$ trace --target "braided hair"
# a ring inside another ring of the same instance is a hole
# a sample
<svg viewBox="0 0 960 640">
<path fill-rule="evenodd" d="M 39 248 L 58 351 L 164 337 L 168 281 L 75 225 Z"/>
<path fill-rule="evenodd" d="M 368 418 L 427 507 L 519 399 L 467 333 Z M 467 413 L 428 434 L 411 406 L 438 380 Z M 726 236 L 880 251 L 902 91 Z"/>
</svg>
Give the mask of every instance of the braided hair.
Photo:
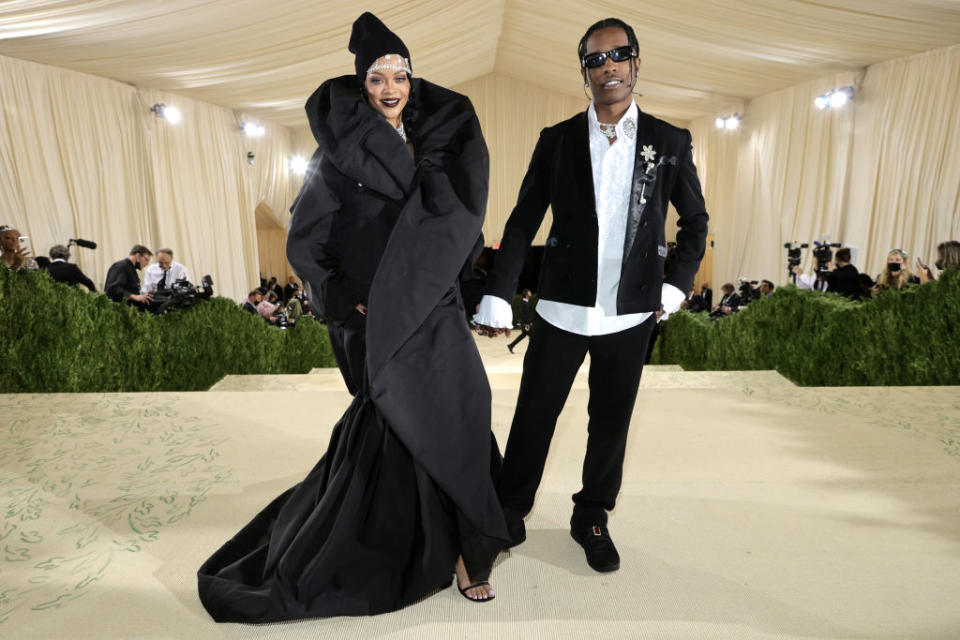
<svg viewBox="0 0 960 640">
<path fill-rule="evenodd" d="M 605 18 L 595 23 L 589 27 L 579 42 L 578 49 L 578 60 L 582 67 L 582 62 L 583 58 L 586 54 L 586 44 L 590 35 L 599 30 L 612 27 L 621 29 L 626 33 L 629 45 L 633 48 L 635 53 L 639 54 L 639 46 L 637 38 L 632 27 L 623 21 L 617 18 Z"/>
</svg>

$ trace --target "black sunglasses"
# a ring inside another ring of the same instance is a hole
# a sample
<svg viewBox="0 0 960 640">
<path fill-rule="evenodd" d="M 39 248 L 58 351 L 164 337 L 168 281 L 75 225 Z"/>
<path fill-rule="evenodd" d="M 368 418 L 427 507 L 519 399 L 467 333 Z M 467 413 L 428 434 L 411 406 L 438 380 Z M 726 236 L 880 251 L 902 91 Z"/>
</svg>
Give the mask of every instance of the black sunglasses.
<svg viewBox="0 0 960 640">
<path fill-rule="evenodd" d="M 598 52 L 585 55 L 582 59 L 583 66 L 587 68 L 596 68 L 604 65 L 608 57 L 615 62 L 622 62 L 638 56 L 632 46 L 627 45 L 616 48 L 606 52 Z"/>
</svg>

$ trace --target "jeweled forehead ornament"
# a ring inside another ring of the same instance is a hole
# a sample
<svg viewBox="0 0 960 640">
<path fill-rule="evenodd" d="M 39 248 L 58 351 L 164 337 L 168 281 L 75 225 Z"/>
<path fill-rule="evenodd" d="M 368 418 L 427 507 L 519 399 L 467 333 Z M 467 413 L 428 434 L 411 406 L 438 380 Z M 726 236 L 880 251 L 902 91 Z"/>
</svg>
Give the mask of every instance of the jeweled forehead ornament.
<svg viewBox="0 0 960 640">
<path fill-rule="evenodd" d="M 377 71 L 403 71 L 412 75 L 411 67 L 408 59 L 398 54 L 386 54 L 374 62 L 367 70 L 367 75 Z"/>
</svg>

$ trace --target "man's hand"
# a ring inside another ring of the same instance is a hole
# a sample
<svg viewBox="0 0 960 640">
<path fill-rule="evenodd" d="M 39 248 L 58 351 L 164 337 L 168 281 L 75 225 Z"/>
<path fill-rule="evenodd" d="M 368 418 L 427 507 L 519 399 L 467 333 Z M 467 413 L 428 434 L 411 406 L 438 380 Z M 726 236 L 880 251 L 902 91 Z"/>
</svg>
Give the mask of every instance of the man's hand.
<svg viewBox="0 0 960 640">
<path fill-rule="evenodd" d="M 502 335 L 509 336 L 512 331 L 508 328 L 496 328 L 486 325 L 478 324 L 473 327 L 479 336 L 486 336 L 492 338 Z"/>
<path fill-rule="evenodd" d="M 925 283 L 930 281 L 934 279 L 932 272 L 928 266 L 922 263 L 922 261 L 918 258 L 916 259 L 917 273 L 921 283 Z"/>
<path fill-rule="evenodd" d="M 656 313 L 656 322 L 659 322 L 661 318 L 664 314 L 664 309 L 662 304 L 661 304 L 659 309 Z M 683 304 L 681 306 L 686 303 L 686 299 Z"/>
<path fill-rule="evenodd" d="M 129 299 L 138 302 L 145 304 L 150 304 L 153 300 L 152 294 L 134 294 L 129 296 Z"/>
<path fill-rule="evenodd" d="M 793 274 L 798 275 L 798 276 L 803 274 L 803 269 L 798 265 L 794 265 L 791 270 Z"/>
</svg>

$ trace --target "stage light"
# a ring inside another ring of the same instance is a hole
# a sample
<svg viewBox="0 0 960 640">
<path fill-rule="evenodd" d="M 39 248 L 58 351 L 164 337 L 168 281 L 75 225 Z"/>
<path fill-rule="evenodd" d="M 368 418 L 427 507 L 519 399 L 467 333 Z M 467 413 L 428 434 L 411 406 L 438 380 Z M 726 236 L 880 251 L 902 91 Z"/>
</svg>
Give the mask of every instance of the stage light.
<svg viewBox="0 0 960 640">
<path fill-rule="evenodd" d="M 265 135 L 265 127 L 252 122 L 242 122 L 242 128 L 245 134 L 249 137 L 261 137 Z"/>
<path fill-rule="evenodd" d="M 174 106 L 159 103 L 152 106 L 151 110 L 157 117 L 165 119 L 172 124 L 176 124 L 180 122 L 181 118 L 181 114 L 178 108 Z"/>
<path fill-rule="evenodd" d="M 852 87 L 844 87 L 831 93 L 830 98 L 830 106 L 834 108 L 840 108 L 847 104 L 848 101 L 852 99 L 854 95 L 854 91 Z"/>
<path fill-rule="evenodd" d="M 818 110 L 823 110 L 828 107 L 835 108 L 841 108 L 854 98 L 855 92 L 853 86 L 847 86 L 835 90 L 829 91 L 815 98 L 814 103 Z"/>
<path fill-rule="evenodd" d="M 739 114 L 735 112 L 735 114 L 719 117 L 715 119 L 715 126 L 719 129 L 734 130 L 738 128 L 740 124 L 741 118 Z"/>
<path fill-rule="evenodd" d="M 305 175 L 308 166 L 308 162 L 304 157 L 300 156 L 295 156 L 290 161 L 290 170 L 296 175 L 301 176 Z"/>
</svg>

